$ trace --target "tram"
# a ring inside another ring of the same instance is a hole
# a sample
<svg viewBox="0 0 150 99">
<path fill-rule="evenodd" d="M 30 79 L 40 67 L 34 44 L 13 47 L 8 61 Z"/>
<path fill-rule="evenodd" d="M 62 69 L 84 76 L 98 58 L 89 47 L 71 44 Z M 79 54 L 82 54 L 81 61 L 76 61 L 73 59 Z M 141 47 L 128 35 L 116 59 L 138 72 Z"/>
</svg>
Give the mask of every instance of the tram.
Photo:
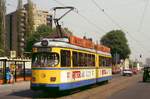
<svg viewBox="0 0 150 99">
<path fill-rule="evenodd" d="M 112 79 L 111 59 L 110 48 L 107 47 L 102 45 L 95 44 L 91 41 L 88 39 L 82 39 L 78 37 L 72 36 L 71 36 L 67 38 L 46 38 L 41 41 L 34 44 L 32 50 L 32 72 L 31 89 L 34 90 L 54 90 L 61 91 L 68 90 L 85 86 L 97 83 L 104 81 L 107 81 Z"/>
</svg>

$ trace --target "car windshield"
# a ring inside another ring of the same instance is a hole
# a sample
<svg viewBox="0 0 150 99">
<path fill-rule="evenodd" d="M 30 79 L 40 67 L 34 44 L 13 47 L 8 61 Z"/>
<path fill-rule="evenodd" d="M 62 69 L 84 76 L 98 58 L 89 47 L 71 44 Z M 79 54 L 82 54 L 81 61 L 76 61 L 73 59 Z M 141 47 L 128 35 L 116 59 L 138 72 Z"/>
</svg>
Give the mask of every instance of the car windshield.
<svg viewBox="0 0 150 99">
<path fill-rule="evenodd" d="M 57 65 L 59 61 L 59 55 L 57 53 L 53 53 L 49 52 L 51 53 L 46 52 L 44 53 L 34 53 L 32 59 L 32 66 L 37 67 L 53 67 Z"/>
</svg>

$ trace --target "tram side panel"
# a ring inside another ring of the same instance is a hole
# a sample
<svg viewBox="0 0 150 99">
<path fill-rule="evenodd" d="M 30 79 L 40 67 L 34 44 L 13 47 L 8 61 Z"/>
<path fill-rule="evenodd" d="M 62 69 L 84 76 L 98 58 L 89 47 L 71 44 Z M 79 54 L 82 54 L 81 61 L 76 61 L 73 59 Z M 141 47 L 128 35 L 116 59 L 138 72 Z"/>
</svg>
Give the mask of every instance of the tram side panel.
<svg viewBox="0 0 150 99">
<path fill-rule="evenodd" d="M 46 67 L 40 68 L 32 68 L 32 78 L 31 87 L 32 89 L 37 88 L 41 89 L 40 90 L 44 88 L 53 89 L 63 90 L 67 90 L 80 87 L 87 85 L 93 84 L 96 83 L 96 79 L 98 82 L 108 80 L 111 78 L 111 69 L 109 68 L 98 68 L 97 71 L 95 66 L 91 67 L 84 66 L 80 67 L 72 67 L 74 66 L 66 67 L 61 67 L 61 64 L 59 60 L 59 64 L 55 68 L 53 67 L 49 68 L 51 67 L 45 68 Z M 53 52 L 57 52 L 60 56 L 60 49 L 58 48 L 54 49 L 52 49 Z M 65 49 L 63 50 L 67 50 L 69 49 Z M 98 63 L 94 64 L 97 65 L 97 64 Z"/>
<path fill-rule="evenodd" d="M 64 90 L 71 89 L 84 86 L 96 83 L 96 80 L 95 76 L 96 78 L 96 73 L 95 69 L 87 69 L 81 68 L 81 69 L 65 70 L 61 71 L 61 78 L 60 82 L 61 80 L 60 90 Z"/>
<path fill-rule="evenodd" d="M 98 75 L 97 82 L 107 81 L 112 79 L 112 69 L 110 68 L 99 68 L 98 71 Z"/>
<path fill-rule="evenodd" d="M 111 60 L 111 56 L 107 56 L 98 54 L 97 57 L 97 61 L 98 59 L 97 64 L 97 82 L 107 81 L 112 79 L 112 75 Z"/>
</svg>

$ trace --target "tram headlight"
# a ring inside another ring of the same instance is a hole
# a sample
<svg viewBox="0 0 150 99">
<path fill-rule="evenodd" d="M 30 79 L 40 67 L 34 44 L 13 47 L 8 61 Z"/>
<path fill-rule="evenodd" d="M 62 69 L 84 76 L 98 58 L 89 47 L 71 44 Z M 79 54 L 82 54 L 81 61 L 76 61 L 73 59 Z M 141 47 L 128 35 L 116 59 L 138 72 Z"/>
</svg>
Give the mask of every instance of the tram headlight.
<svg viewBox="0 0 150 99">
<path fill-rule="evenodd" d="M 41 43 L 42 46 L 48 46 L 48 41 L 46 40 L 42 40 Z"/>
<path fill-rule="evenodd" d="M 36 78 L 34 77 L 32 77 L 32 81 L 36 81 Z"/>
<path fill-rule="evenodd" d="M 57 81 L 56 80 L 56 77 L 50 77 L 50 81 L 53 82 Z"/>
</svg>

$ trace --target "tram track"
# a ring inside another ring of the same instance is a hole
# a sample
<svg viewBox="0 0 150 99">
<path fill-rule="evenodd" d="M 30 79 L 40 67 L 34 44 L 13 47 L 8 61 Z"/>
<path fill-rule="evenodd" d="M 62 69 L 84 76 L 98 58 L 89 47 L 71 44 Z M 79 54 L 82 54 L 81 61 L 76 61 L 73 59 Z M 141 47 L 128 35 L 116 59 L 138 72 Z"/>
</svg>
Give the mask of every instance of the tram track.
<svg viewBox="0 0 150 99">
<path fill-rule="evenodd" d="M 57 99 L 108 99 L 106 98 L 111 96 L 111 95 L 116 93 L 127 88 L 136 83 L 142 78 L 141 74 L 140 74 L 130 77 L 126 77 L 118 75 L 113 75 L 113 79 L 108 82 L 108 84 L 95 84 L 86 88 L 80 88 L 76 90 L 70 91 L 68 93 L 64 94 L 61 92 L 58 94 L 53 94 L 50 92 L 44 93 L 46 92 L 34 91 L 30 90 L 29 87 L 30 84 L 28 82 L 24 83 L 21 83 L 20 85 L 16 84 L 15 83 L 13 88 L 15 88 L 15 86 L 18 86 L 18 89 L 14 89 L 13 91 L 9 93 L 5 92 L 2 94 L 1 94 L 0 98 L 6 97 L 5 98 L 5 99 L 9 99 L 12 97 L 16 97 L 14 98 L 17 99 L 27 98 L 29 99 L 36 98 L 40 98 Z M 24 88 L 22 85 L 25 85 Z M 26 90 L 25 88 L 26 86 Z"/>
<path fill-rule="evenodd" d="M 96 85 L 92 88 L 87 89 L 82 91 L 80 91 L 71 95 L 65 96 L 58 98 L 56 99 L 107 99 L 107 97 L 108 97 L 115 93 L 128 87 L 132 85 L 133 83 L 138 81 L 139 79 L 140 76 L 141 78 L 140 74 L 136 75 L 135 75 L 131 77 L 122 77 L 124 76 L 116 77 L 116 78 L 111 80 L 108 84 L 100 85 Z"/>
</svg>

